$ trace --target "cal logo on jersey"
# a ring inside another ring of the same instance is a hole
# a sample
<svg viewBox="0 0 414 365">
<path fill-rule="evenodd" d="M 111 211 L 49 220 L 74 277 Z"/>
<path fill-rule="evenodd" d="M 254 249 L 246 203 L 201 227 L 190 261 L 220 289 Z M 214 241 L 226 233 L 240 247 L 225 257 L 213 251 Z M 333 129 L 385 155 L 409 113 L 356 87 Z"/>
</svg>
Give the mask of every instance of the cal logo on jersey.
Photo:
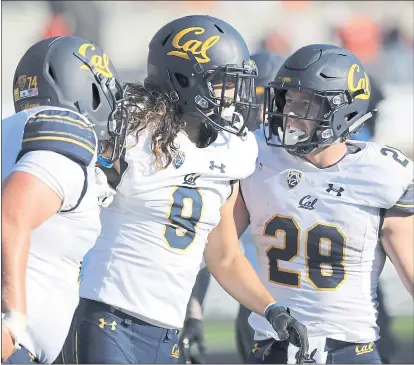
<svg viewBox="0 0 414 365">
<path fill-rule="evenodd" d="M 303 177 L 303 173 L 297 170 L 288 170 L 287 177 L 286 176 L 287 183 L 290 189 L 292 189 L 298 185 L 302 178 Z"/>
</svg>

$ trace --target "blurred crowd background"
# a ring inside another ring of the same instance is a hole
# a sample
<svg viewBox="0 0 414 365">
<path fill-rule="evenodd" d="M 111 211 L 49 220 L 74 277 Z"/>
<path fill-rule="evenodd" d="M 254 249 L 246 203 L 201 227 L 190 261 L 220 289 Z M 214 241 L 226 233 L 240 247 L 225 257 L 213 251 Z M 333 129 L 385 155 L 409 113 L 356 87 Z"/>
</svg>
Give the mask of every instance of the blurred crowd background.
<svg viewBox="0 0 414 365">
<path fill-rule="evenodd" d="M 1 85 L 2 89 L 2 118 L 14 113 L 12 93 L 12 80 L 15 68 L 20 58 L 30 45 L 43 38 L 58 35 L 75 35 L 92 40 L 103 48 L 111 58 L 123 77 L 124 81 L 142 81 L 146 73 L 147 47 L 152 37 L 161 26 L 178 17 L 191 14 L 206 14 L 221 18 L 234 26 L 246 40 L 252 54 L 266 49 L 285 57 L 302 46 L 312 43 L 333 43 L 349 49 L 365 64 L 367 72 L 375 85 L 375 103 L 379 111 L 378 117 L 372 121 L 355 137 L 397 147 L 413 158 L 413 132 L 414 116 L 413 109 L 414 1 L 172 1 L 2 1 L 2 33 L 1 37 L 2 59 Z M 235 356 L 234 323 L 238 305 L 212 280 L 205 304 L 207 343 L 211 362 L 233 362 L 238 360 Z M 391 324 L 396 337 L 397 346 L 393 362 L 413 363 L 414 359 L 412 345 L 414 341 L 413 326 L 413 301 L 400 283 L 391 264 L 387 262 L 381 280 L 386 305 L 392 320 Z"/>
</svg>

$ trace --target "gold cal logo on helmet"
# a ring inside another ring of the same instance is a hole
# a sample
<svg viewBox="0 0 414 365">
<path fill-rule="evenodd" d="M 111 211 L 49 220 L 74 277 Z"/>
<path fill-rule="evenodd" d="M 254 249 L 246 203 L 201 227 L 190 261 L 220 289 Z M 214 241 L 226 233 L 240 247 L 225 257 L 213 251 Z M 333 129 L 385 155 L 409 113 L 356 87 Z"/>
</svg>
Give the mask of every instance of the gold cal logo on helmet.
<svg viewBox="0 0 414 365">
<path fill-rule="evenodd" d="M 360 69 L 359 65 L 355 64 L 353 64 L 350 69 L 348 73 L 348 87 L 351 92 L 356 92 L 354 91 L 362 89 L 364 90 L 364 94 L 357 95 L 355 98 L 357 99 L 361 99 L 366 100 L 370 98 L 370 90 L 369 79 L 366 73 L 364 71 L 363 76 L 364 77 L 358 76 L 360 77 L 356 85 L 354 84 L 355 74 L 359 74 L 361 70 Z"/>
<path fill-rule="evenodd" d="M 102 56 L 95 54 L 90 58 L 86 55 L 88 48 L 92 52 L 96 50 L 96 47 L 92 44 L 86 43 L 81 45 L 78 51 L 80 55 L 89 59 L 98 72 L 100 73 L 105 77 L 109 78 L 113 77 L 113 73 L 111 71 L 109 67 L 109 58 L 104 52 Z M 89 70 L 89 67 L 86 65 L 81 65 L 80 68 L 81 69 Z"/>
<path fill-rule="evenodd" d="M 176 34 L 172 42 L 173 47 L 179 50 L 181 49 L 185 52 L 179 51 L 171 51 L 166 54 L 179 57 L 186 59 L 190 59 L 189 58 L 186 52 L 191 52 L 199 63 L 205 63 L 210 61 L 210 59 L 207 55 L 207 51 L 212 47 L 220 40 L 220 36 L 212 36 L 203 42 L 198 40 L 189 40 L 183 44 L 180 44 L 181 39 L 187 34 L 194 31 L 194 35 L 199 35 L 204 33 L 205 29 L 201 27 L 191 27 L 183 30 Z"/>
</svg>

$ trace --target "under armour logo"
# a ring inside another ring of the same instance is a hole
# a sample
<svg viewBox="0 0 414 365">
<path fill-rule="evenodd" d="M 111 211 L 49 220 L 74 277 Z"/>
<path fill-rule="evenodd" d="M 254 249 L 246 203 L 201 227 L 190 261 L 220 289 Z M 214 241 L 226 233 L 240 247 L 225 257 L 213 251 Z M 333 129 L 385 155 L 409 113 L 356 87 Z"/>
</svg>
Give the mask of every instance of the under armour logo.
<svg viewBox="0 0 414 365">
<path fill-rule="evenodd" d="M 183 184 L 195 186 L 193 185 L 196 185 L 196 180 L 201 176 L 194 173 L 192 173 L 190 174 L 185 175 Z"/>
<path fill-rule="evenodd" d="M 112 323 L 105 322 L 104 318 L 99 318 L 99 323 L 100 321 L 99 327 L 103 329 L 105 325 L 111 326 L 111 330 L 114 331 L 116 330 L 116 325 L 118 324 L 114 321 L 110 322 Z"/>
<path fill-rule="evenodd" d="M 303 363 L 311 363 L 315 364 L 316 362 L 316 360 L 314 358 L 315 353 L 316 355 L 317 349 L 314 349 L 310 355 L 309 354 L 305 354 L 304 357 Z"/>
<path fill-rule="evenodd" d="M 325 192 L 328 192 L 333 191 L 337 193 L 336 196 L 341 196 L 341 192 L 345 191 L 344 190 L 344 188 L 340 187 L 338 188 L 340 189 L 337 189 L 333 188 L 333 184 L 328 184 L 329 188 L 325 190 L 327 191 Z"/>
<path fill-rule="evenodd" d="M 222 166 L 217 166 L 214 161 L 210 161 L 210 167 L 208 167 L 212 170 L 216 169 L 214 168 L 220 169 L 221 174 L 222 173 L 225 173 L 225 167 L 227 167 L 223 164 L 220 165 Z"/>
</svg>

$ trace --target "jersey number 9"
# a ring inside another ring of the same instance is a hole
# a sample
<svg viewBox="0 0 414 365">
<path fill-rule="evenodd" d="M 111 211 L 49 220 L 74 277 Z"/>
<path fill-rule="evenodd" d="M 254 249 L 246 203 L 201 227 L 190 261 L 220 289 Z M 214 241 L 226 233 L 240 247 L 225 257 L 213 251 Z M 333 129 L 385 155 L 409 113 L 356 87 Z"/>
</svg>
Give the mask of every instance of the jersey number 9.
<svg viewBox="0 0 414 365">
<path fill-rule="evenodd" d="M 189 188 L 181 186 L 175 188 L 172 194 L 172 200 L 169 211 L 168 220 L 171 222 L 165 226 L 164 236 L 167 243 L 170 247 L 175 249 L 184 250 L 193 242 L 196 234 L 195 229 L 197 224 L 200 220 L 202 212 L 203 201 L 201 194 L 197 188 Z"/>
</svg>

